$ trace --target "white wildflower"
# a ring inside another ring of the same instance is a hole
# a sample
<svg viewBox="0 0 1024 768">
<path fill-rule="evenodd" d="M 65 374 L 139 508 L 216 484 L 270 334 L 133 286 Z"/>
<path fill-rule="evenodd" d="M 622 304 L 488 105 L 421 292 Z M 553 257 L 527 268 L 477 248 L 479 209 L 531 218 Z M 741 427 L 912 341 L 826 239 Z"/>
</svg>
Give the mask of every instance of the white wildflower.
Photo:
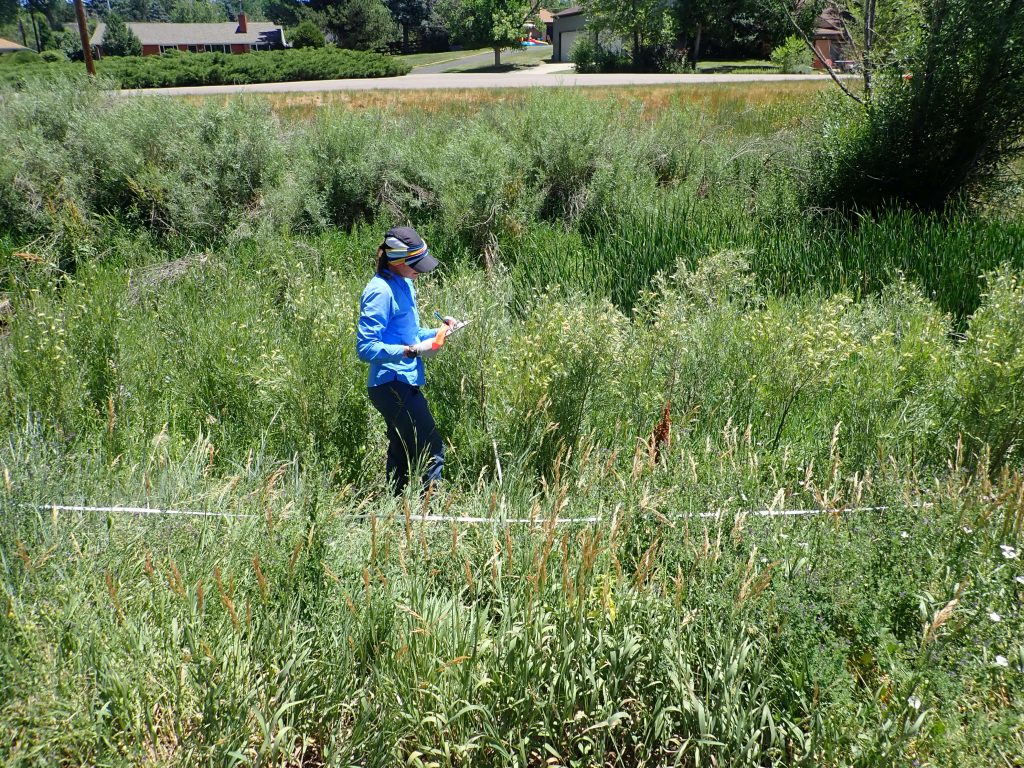
<svg viewBox="0 0 1024 768">
<path fill-rule="evenodd" d="M 1019 555 L 1018 551 L 1014 547 L 1007 545 L 1001 544 L 1000 547 L 1001 552 L 1004 558 L 1009 559 L 1017 559 Z"/>
<path fill-rule="evenodd" d="M 1015 581 L 1023 585 L 1024 585 L 1024 575 L 1020 575 L 1016 577 L 1015 576 Z"/>
<path fill-rule="evenodd" d="M 909 537 L 909 533 L 903 530 L 900 534 L 900 538 L 903 539 L 908 539 Z"/>
<path fill-rule="evenodd" d="M 996 655 L 994 661 L 997 666 L 1005 668 L 1009 665 L 1008 659 L 1004 656 L 1000 655 Z"/>
<path fill-rule="evenodd" d="M 916 710 L 919 710 L 921 706 L 921 701 L 919 697 L 913 695 L 908 698 L 907 703 L 910 707 Z"/>
<path fill-rule="evenodd" d="M 997 613 L 991 610 L 988 615 L 988 616 L 991 621 L 996 623 L 1000 622 L 1002 617 Z"/>
<path fill-rule="evenodd" d="M 965 534 L 969 535 L 973 533 L 973 529 L 968 526 L 963 526 L 962 529 Z"/>
</svg>

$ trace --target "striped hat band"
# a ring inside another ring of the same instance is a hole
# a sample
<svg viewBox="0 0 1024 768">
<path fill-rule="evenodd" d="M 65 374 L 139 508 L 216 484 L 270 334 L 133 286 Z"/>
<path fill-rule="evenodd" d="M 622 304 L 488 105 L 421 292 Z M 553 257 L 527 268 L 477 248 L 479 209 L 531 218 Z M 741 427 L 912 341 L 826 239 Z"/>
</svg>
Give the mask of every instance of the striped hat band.
<svg viewBox="0 0 1024 768">
<path fill-rule="evenodd" d="M 419 260 L 428 250 L 426 242 L 422 240 L 419 245 L 414 247 L 409 246 L 397 238 L 389 237 L 384 241 L 384 246 L 387 257 L 390 264 L 408 264 L 411 266 Z"/>
</svg>

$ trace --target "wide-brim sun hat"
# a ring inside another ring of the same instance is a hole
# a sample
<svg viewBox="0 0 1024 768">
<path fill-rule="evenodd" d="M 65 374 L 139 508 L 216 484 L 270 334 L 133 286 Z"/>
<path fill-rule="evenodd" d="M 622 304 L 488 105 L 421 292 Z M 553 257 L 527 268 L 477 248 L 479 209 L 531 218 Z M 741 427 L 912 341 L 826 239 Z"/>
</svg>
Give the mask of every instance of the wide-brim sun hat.
<svg viewBox="0 0 1024 768">
<path fill-rule="evenodd" d="M 405 264 L 419 273 L 426 273 L 432 271 L 440 264 L 430 253 L 426 243 L 412 227 L 395 227 L 386 232 L 381 246 L 384 250 L 389 265 Z"/>
</svg>

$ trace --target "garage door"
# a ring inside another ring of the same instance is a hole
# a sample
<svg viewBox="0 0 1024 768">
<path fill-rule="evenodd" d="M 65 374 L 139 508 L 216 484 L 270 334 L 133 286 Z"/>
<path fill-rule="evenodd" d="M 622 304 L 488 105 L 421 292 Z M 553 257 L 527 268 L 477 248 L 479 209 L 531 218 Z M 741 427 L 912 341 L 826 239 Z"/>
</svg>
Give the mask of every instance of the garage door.
<svg viewBox="0 0 1024 768">
<path fill-rule="evenodd" d="M 570 61 L 570 55 L 573 45 L 581 34 L 580 30 L 560 32 L 560 47 L 559 49 L 560 61 L 565 62 Z"/>
</svg>

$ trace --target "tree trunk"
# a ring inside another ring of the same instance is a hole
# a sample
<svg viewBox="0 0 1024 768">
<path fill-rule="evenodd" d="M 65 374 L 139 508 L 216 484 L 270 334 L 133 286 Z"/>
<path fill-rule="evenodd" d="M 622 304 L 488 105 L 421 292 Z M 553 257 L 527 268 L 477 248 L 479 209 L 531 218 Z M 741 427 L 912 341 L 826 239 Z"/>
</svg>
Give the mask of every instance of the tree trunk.
<svg viewBox="0 0 1024 768">
<path fill-rule="evenodd" d="M 500 59 L 501 49 L 499 46 L 494 46 L 493 51 L 494 49 L 494 64 L 495 68 L 500 67 L 501 63 Z"/>
<path fill-rule="evenodd" d="M 19 18 L 18 23 L 19 29 L 21 36 L 21 41 L 23 46 L 27 48 L 28 46 L 23 20 Z"/>
<path fill-rule="evenodd" d="M 33 25 L 33 30 L 35 38 L 35 46 L 38 52 L 42 52 L 39 30 L 38 22 L 34 13 L 30 13 L 30 17 Z"/>
<path fill-rule="evenodd" d="M 872 56 L 876 7 L 876 0 L 864 0 L 864 39 L 863 62 L 863 76 L 865 97 L 869 102 L 872 94 L 873 80 L 873 63 Z"/>
<path fill-rule="evenodd" d="M 403 24 L 402 26 L 403 38 L 402 49 L 404 53 L 409 53 L 409 46 L 410 30 L 408 24 Z"/>
<path fill-rule="evenodd" d="M 703 29 L 702 24 L 697 24 L 695 36 L 692 64 L 695 69 L 700 58 L 702 34 Z"/>
</svg>

